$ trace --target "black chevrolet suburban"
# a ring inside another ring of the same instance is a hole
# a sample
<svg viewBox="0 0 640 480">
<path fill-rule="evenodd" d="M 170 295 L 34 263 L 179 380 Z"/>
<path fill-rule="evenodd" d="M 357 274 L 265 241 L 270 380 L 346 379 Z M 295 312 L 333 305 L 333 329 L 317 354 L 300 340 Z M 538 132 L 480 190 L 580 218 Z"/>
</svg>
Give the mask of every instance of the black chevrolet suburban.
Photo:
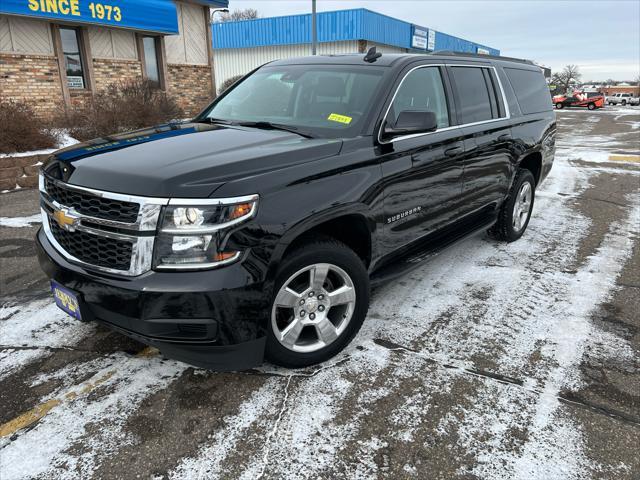
<svg viewBox="0 0 640 480">
<path fill-rule="evenodd" d="M 43 225 L 37 236 L 40 264 L 48 276 L 56 304 L 78 320 L 98 322 L 160 350 L 166 356 L 216 370 L 247 369 L 267 360 L 288 367 L 301 367 L 325 361 L 343 349 L 355 337 L 367 314 L 371 286 L 398 277 L 460 238 L 485 230 L 498 241 L 516 241 L 528 226 L 536 189 L 552 168 L 557 123 L 542 70 L 529 61 L 452 53 L 384 55 L 371 51 L 366 55 L 320 56 L 275 61 L 254 70 L 229 88 L 193 120 L 101 138 L 55 152 L 42 168 L 40 185 Z"/>
</svg>

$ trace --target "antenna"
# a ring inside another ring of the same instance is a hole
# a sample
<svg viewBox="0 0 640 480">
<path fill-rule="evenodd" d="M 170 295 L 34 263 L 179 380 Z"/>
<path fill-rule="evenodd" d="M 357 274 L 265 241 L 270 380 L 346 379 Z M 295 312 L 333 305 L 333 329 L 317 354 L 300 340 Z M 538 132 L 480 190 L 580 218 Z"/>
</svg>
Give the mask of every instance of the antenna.
<svg viewBox="0 0 640 480">
<path fill-rule="evenodd" d="M 369 63 L 373 63 L 379 58 L 382 56 L 382 53 L 377 53 L 376 48 L 374 45 L 373 47 L 371 47 L 367 53 L 364 58 L 364 61 Z"/>
</svg>

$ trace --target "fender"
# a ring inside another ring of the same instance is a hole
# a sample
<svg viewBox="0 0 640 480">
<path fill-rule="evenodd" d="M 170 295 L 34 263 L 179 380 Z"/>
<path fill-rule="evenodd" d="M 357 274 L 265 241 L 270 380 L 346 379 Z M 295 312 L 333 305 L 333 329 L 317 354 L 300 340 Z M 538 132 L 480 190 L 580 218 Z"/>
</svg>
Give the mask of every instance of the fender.
<svg viewBox="0 0 640 480">
<path fill-rule="evenodd" d="M 277 268 L 281 262 L 285 252 L 290 245 L 298 238 L 314 228 L 326 222 L 350 215 L 358 215 L 364 219 L 370 233 L 372 258 L 378 250 L 377 243 L 379 232 L 377 224 L 370 208 L 365 203 L 355 202 L 325 209 L 310 216 L 295 224 L 284 233 L 277 243 L 273 252 L 269 265 L 266 280 L 270 283 L 274 281 Z"/>
</svg>

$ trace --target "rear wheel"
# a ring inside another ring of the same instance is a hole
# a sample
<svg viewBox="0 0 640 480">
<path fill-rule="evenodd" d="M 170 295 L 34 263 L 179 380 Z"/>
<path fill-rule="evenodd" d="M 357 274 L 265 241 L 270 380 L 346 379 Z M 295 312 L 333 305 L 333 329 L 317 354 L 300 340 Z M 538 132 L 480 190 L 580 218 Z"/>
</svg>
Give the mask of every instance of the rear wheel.
<svg viewBox="0 0 640 480">
<path fill-rule="evenodd" d="M 564 107 L 563 103 L 559 102 L 557 103 L 555 104 L 557 105 L 555 105 L 557 109 L 562 109 Z"/>
<path fill-rule="evenodd" d="M 517 240 L 524 234 L 529 222 L 534 203 L 535 193 L 535 180 L 531 171 L 524 169 L 519 169 L 509 194 L 506 200 L 501 207 L 496 224 L 489 230 L 489 234 L 494 238 L 505 241 L 510 242 Z"/>
<path fill-rule="evenodd" d="M 325 239 L 306 244 L 292 252 L 283 263 L 277 275 L 275 293 L 272 300 L 271 317 L 267 335 L 266 357 L 269 361 L 282 366 L 293 368 L 303 367 L 326 361 L 345 348 L 359 330 L 367 313 L 369 302 L 369 280 L 367 271 L 361 259 L 343 243 L 330 239 Z"/>
<path fill-rule="evenodd" d="M 593 103 L 589 103 L 588 105 L 588 109 L 591 110 L 592 110 L 596 109 L 596 105 Z"/>
<path fill-rule="evenodd" d="M 621 102 L 622 106 L 626 106 L 627 105 L 627 101 L 625 100 L 624 100 Z"/>
</svg>

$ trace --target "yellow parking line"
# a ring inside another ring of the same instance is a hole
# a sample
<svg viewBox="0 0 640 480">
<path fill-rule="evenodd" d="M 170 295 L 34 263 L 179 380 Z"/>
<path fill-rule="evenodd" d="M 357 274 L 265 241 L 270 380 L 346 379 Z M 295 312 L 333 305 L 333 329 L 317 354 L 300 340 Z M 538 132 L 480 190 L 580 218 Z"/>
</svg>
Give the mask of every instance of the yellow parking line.
<svg viewBox="0 0 640 480">
<path fill-rule="evenodd" d="M 53 399 L 39 405 L 8 422 L 0 426 L 0 438 L 6 437 L 11 435 L 17 431 L 26 427 L 36 422 L 46 415 L 50 410 L 61 403 L 61 400 L 57 399 Z"/>
<path fill-rule="evenodd" d="M 70 390 L 59 397 L 47 401 L 40 404 L 26 412 L 0 426 L 0 438 L 10 436 L 19 430 L 23 429 L 35 423 L 48 414 L 54 408 L 66 402 L 70 402 L 82 395 L 87 395 L 100 385 L 105 382 L 116 373 L 112 371 L 93 381 L 88 381 L 74 387 Z M 148 358 L 158 354 L 159 350 L 153 347 L 147 346 L 136 354 L 137 357 Z"/>
<path fill-rule="evenodd" d="M 66 402 L 70 402 L 82 395 L 86 395 L 113 376 L 116 371 L 111 371 L 92 382 L 90 381 L 80 384 L 58 398 L 51 399 L 35 407 L 0 426 L 0 438 L 2 438 L 13 435 L 14 433 L 35 423 L 48 414 L 53 408 Z"/>
<path fill-rule="evenodd" d="M 625 154 L 612 154 L 608 157 L 610 161 L 616 161 L 629 162 L 640 163 L 640 155 Z"/>
</svg>

